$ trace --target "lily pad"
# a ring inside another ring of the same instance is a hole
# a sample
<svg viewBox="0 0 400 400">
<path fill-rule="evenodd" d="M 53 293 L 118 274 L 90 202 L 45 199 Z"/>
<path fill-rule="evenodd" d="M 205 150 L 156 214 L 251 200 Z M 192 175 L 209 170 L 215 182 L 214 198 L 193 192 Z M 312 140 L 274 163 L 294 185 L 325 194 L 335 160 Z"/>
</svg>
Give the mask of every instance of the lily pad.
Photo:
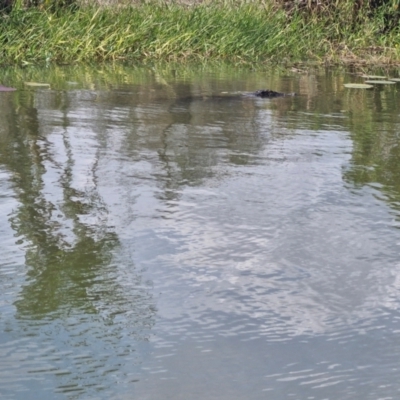
<svg viewBox="0 0 400 400">
<path fill-rule="evenodd" d="M 46 83 L 32 82 L 25 82 L 25 85 L 32 87 L 37 87 L 50 88 L 50 84 Z"/>
<path fill-rule="evenodd" d="M 0 92 L 6 92 L 15 91 L 16 89 L 11 87 L 7 87 L 2 85 L 0 85 Z"/>
<path fill-rule="evenodd" d="M 368 80 L 364 82 L 367 84 L 395 84 L 395 82 L 394 81 L 382 80 Z"/>
<path fill-rule="evenodd" d="M 348 83 L 343 85 L 347 88 L 362 89 L 369 89 L 373 88 L 373 86 L 369 84 L 364 84 L 352 83 Z"/>
<path fill-rule="evenodd" d="M 370 75 L 363 75 L 360 77 L 368 79 L 387 79 L 387 77 L 386 76 Z"/>
</svg>

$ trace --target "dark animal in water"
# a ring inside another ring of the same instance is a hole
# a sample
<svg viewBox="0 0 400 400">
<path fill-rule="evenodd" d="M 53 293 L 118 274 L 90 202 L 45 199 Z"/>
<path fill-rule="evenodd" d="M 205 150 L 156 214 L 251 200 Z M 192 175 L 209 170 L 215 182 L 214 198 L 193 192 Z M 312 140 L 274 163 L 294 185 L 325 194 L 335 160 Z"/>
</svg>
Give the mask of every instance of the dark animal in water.
<svg viewBox="0 0 400 400">
<path fill-rule="evenodd" d="M 271 99 L 283 97 L 287 97 L 296 96 L 296 93 L 287 93 L 277 92 L 272 90 L 266 89 L 262 89 L 254 92 L 235 92 L 231 93 L 227 92 L 222 92 L 221 94 L 205 96 L 191 96 L 179 97 L 176 99 L 176 103 L 185 103 L 195 101 L 203 101 L 216 102 L 223 101 L 221 102 L 230 101 L 239 101 L 239 100 L 255 98 L 256 97 L 264 99 Z"/>
<path fill-rule="evenodd" d="M 266 89 L 260 89 L 262 90 L 258 90 L 252 94 L 256 95 L 255 96 L 262 98 L 272 98 L 289 96 L 293 96 L 296 94 L 294 93 L 285 93 L 277 92 L 272 90 Z"/>
</svg>

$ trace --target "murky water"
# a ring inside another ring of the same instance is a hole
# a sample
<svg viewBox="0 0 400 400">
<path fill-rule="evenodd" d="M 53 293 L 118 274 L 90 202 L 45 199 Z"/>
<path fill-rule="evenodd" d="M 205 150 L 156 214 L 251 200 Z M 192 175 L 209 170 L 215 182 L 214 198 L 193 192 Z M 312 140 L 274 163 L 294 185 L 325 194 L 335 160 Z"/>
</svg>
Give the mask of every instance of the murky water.
<svg viewBox="0 0 400 400">
<path fill-rule="evenodd" d="M 134 399 L 249 400 L 268 399 L 365 400 L 400 398 L 400 148 L 399 85 L 366 91 L 345 90 L 342 83 L 356 79 L 346 71 L 319 70 L 303 73 L 275 69 L 261 72 L 222 67 L 218 69 L 166 67 L 140 68 L 116 67 L 3 70 L 0 83 L 18 88 L 17 92 L 0 93 L 0 396 L 6 399 Z M 296 96 L 269 100 L 243 97 L 238 93 L 262 88 L 300 93 Z M 26 87 L 25 81 L 48 82 L 52 88 Z"/>
</svg>

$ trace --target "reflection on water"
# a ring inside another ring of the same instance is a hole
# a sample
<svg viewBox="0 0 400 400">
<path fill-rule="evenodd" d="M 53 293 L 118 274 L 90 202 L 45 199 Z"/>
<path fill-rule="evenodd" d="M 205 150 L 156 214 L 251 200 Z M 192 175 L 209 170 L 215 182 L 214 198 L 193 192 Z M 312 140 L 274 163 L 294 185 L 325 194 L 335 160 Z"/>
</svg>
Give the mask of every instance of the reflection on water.
<svg viewBox="0 0 400 400">
<path fill-rule="evenodd" d="M 4 239 L 15 236 L 13 253 L 20 252 L 13 272 L 21 276 L 14 283 L 15 293 L 9 293 L 8 317 L 4 317 L 5 333 L 2 337 L 1 383 L 8 398 L 20 397 L 27 388 L 34 389 L 38 398 L 43 398 L 43 391 L 51 397 L 53 392 L 79 394 L 92 397 L 99 393 L 104 397 L 119 380 L 132 381 L 136 356 L 135 341 L 145 340 L 152 325 L 155 308 L 149 288 L 136 270 L 130 250 L 121 248 L 119 238 L 108 220 L 108 208 L 100 195 L 96 175 L 102 149 L 106 144 L 100 142 L 96 131 L 73 124 L 68 97 L 56 92 L 21 92 L 21 98 L 2 98 L 8 123 L 2 127 L 1 162 L 13 201 L 12 210 L 2 215 L 4 225 L 9 225 L 15 233 L 5 232 Z"/>
<path fill-rule="evenodd" d="M 366 92 L 344 90 L 343 82 L 355 79 L 346 72 L 325 70 L 299 74 L 277 69 L 261 73 L 222 67 L 216 70 L 161 67 L 150 69 L 117 66 L 100 68 L 3 70 L 2 83 L 19 88 L 15 93 L 1 93 L 0 160 L 0 234 L 3 259 L 0 264 L 0 391 L 6 398 L 195 399 L 397 399 L 399 394 L 398 371 L 400 319 L 398 294 L 400 286 L 398 252 L 399 239 L 400 167 L 397 142 L 399 94 L 393 86 Z M 300 96 L 267 100 L 243 96 L 239 93 L 264 88 L 296 93 Z M 44 81 L 51 83 L 51 89 L 26 90 L 23 81 Z"/>
</svg>

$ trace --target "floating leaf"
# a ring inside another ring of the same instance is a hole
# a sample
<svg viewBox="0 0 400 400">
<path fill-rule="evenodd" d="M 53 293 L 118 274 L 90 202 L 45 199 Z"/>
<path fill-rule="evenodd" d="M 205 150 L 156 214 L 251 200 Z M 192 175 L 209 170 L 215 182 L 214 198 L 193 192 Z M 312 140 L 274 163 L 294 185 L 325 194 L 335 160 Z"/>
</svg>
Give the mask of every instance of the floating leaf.
<svg viewBox="0 0 400 400">
<path fill-rule="evenodd" d="M 46 83 L 30 82 L 25 82 L 25 85 L 32 87 L 37 87 L 50 88 L 50 84 Z"/>
<path fill-rule="evenodd" d="M 364 89 L 369 89 L 373 88 L 373 86 L 368 84 L 349 83 L 343 85 L 347 88 Z"/>
<path fill-rule="evenodd" d="M 395 84 L 395 82 L 394 81 L 380 80 L 368 80 L 364 82 L 367 84 Z"/>
<path fill-rule="evenodd" d="M 11 87 L 7 87 L 2 85 L 0 85 L 0 92 L 6 92 L 15 91 L 16 89 Z"/>
<path fill-rule="evenodd" d="M 362 78 L 371 79 L 387 79 L 387 77 L 386 76 L 370 75 L 362 75 Z"/>
</svg>

